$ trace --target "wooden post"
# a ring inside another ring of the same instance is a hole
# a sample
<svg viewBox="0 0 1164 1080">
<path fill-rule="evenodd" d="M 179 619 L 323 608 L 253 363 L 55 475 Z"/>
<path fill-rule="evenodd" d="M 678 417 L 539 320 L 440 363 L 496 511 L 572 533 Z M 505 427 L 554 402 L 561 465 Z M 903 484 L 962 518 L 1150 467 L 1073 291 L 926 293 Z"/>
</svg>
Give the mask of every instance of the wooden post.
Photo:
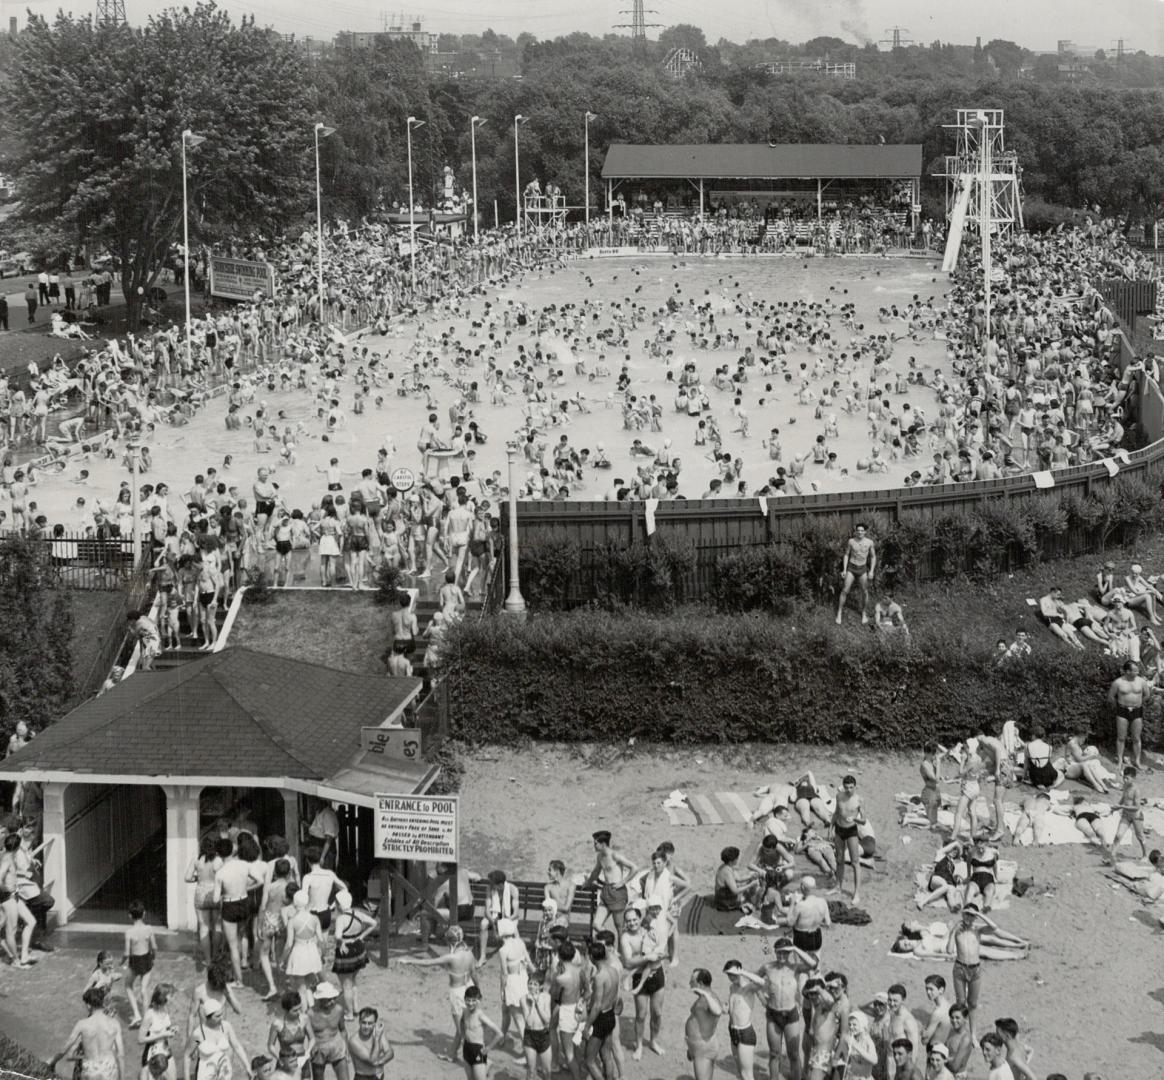
<svg viewBox="0 0 1164 1080">
<path fill-rule="evenodd" d="M 379 926 L 380 934 L 380 955 L 379 962 L 381 967 L 388 967 L 388 941 L 391 924 L 391 885 L 389 864 L 386 860 L 378 860 L 379 869 L 380 887 Z"/>
</svg>

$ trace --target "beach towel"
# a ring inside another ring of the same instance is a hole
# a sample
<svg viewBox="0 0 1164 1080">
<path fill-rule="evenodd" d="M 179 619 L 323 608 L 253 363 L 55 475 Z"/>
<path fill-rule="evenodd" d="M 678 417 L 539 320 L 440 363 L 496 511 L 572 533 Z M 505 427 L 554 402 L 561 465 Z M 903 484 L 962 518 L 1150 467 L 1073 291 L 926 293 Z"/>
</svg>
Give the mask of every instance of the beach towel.
<svg viewBox="0 0 1164 1080">
<path fill-rule="evenodd" d="M 696 826 L 731 825 L 750 824 L 754 813 L 760 802 L 759 798 L 746 792 L 722 792 L 695 794 L 673 791 L 662 805 L 671 825 Z"/>
<path fill-rule="evenodd" d="M 744 934 L 773 934 L 786 933 L 788 928 L 773 924 L 764 924 L 757 914 L 747 915 L 740 911 L 720 911 L 715 906 L 714 897 L 710 895 L 695 896 L 684 909 L 679 921 L 680 934 L 691 936 L 728 936 Z"/>
</svg>

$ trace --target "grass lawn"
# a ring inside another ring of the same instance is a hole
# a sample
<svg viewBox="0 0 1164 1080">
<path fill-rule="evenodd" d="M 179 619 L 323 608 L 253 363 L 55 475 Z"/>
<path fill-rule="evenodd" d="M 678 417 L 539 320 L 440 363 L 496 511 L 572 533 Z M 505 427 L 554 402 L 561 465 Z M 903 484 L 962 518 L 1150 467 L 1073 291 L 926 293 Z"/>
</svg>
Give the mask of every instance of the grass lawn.
<svg viewBox="0 0 1164 1080">
<path fill-rule="evenodd" d="M 69 592 L 74 621 L 72 640 L 72 666 L 76 692 L 74 704 L 93 693 L 107 673 L 94 671 L 94 664 L 113 635 L 120 641 L 124 636 L 125 624 L 121 615 L 123 608 L 123 595 L 119 592 L 76 589 Z"/>
<path fill-rule="evenodd" d="M 380 658 L 391 633 L 390 607 L 378 605 L 371 593 L 355 593 L 349 590 L 271 590 L 271 601 L 261 604 L 243 604 L 228 639 L 229 645 L 240 645 L 292 659 L 298 659 L 357 674 L 386 675 Z"/>
</svg>

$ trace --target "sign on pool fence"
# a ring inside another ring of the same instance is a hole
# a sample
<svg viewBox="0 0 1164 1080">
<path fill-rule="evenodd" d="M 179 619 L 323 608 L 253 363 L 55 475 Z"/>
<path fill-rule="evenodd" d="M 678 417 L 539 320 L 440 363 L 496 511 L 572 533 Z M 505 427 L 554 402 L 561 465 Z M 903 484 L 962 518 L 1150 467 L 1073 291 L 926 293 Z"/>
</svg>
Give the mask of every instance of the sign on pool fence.
<svg viewBox="0 0 1164 1080">
<path fill-rule="evenodd" d="M 375 854 L 377 858 L 453 862 L 458 862 L 457 825 L 458 797 L 442 797 L 378 795 L 374 831 Z"/>
</svg>

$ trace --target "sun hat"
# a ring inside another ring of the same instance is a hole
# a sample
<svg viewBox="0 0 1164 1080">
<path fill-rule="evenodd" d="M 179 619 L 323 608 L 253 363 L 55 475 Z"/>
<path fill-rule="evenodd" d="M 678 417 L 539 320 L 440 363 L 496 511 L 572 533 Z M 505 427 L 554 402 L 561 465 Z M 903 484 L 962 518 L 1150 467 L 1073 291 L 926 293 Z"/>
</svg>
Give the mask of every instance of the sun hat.
<svg viewBox="0 0 1164 1080">
<path fill-rule="evenodd" d="M 556 916 L 558 909 L 558 905 L 556 900 L 551 897 L 546 897 L 542 902 L 542 910 Z"/>
<path fill-rule="evenodd" d="M 502 918 L 498 920 L 497 929 L 498 934 L 501 938 L 517 936 L 517 926 L 513 919 L 506 918 Z"/>
<path fill-rule="evenodd" d="M 213 999 L 206 999 L 202 1004 L 201 1008 L 204 1016 L 208 1017 L 214 1015 L 221 1013 L 223 1010 L 223 1002 Z"/>
<path fill-rule="evenodd" d="M 949 1059 L 949 1051 L 946 1045 L 942 1043 L 934 1043 L 929 1046 L 928 1053 L 941 1055 L 945 1059 Z"/>
<path fill-rule="evenodd" d="M 316 999 L 334 999 L 339 997 L 339 990 L 327 981 L 323 981 L 316 986 L 313 992 Z"/>
</svg>

